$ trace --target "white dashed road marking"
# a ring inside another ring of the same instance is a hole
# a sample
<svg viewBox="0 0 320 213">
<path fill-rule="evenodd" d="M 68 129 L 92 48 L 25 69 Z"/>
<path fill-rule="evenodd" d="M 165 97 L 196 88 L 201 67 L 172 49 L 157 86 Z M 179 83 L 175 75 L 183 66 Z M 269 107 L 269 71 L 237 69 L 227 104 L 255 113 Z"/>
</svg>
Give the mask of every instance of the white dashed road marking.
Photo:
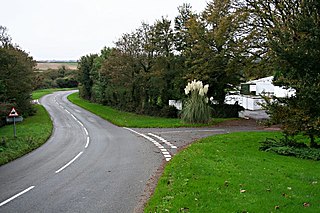
<svg viewBox="0 0 320 213">
<path fill-rule="evenodd" d="M 170 161 L 172 157 L 168 150 L 164 148 L 161 144 L 152 138 L 144 134 L 138 132 L 129 128 L 124 127 L 124 129 L 126 129 L 145 138 L 151 142 L 156 146 L 159 148 L 166 160 L 166 161 Z M 164 139 L 159 136 L 155 135 L 151 133 L 148 134 L 150 135 L 165 143 L 172 148 L 176 148 L 178 147 L 174 146 L 170 143 Z"/>
<path fill-rule="evenodd" d="M 79 157 L 80 157 L 83 152 L 80 152 L 79 154 L 66 164 L 54 173 L 56 173 L 56 174 L 62 171 L 63 170 L 71 164 Z"/>
<path fill-rule="evenodd" d="M 78 118 L 65 108 L 59 103 L 57 102 L 56 98 L 58 95 L 54 97 L 54 101 L 63 109 L 69 114 L 70 114 L 73 119 L 82 127 L 85 132 L 86 136 L 86 143 L 84 148 L 86 149 L 89 146 L 90 140 L 88 131 L 82 122 L 78 120 Z M 56 173 L 56 174 L 60 172 L 70 165 L 71 164 L 78 158 L 83 154 L 83 151 L 81 152 L 65 165 L 58 170 L 54 172 Z M 81 111 L 77 110 L 75 111 L 79 112 Z"/>
<path fill-rule="evenodd" d="M 159 136 L 152 133 L 147 133 L 150 135 L 158 139 L 163 142 L 169 146 L 174 149 L 178 148 L 177 147 L 173 145 L 169 142 L 163 138 Z"/>
<path fill-rule="evenodd" d="M 8 199 L 0 203 L 0 207 L 15 199 L 20 196 L 29 191 L 33 189 L 35 186 L 30 186 L 30 187 L 24 190 Z"/>
<path fill-rule="evenodd" d="M 90 142 L 90 138 L 88 137 L 87 136 L 87 141 L 85 147 L 86 148 L 87 148 Z"/>
</svg>

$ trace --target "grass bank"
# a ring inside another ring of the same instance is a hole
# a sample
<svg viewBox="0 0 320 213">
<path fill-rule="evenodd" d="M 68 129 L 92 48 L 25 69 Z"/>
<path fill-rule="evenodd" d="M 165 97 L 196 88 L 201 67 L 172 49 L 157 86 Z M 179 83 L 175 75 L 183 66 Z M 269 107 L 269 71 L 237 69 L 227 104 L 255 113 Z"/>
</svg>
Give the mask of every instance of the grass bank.
<svg viewBox="0 0 320 213">
<path fill-rule="evenodd" d="M 53 127 L 53 125 L 49 115 L 43 106 L 39 105 L 34 105 L 37 111 L 35 115 L 24 119 L 22 123 L 17 123 L 16 131 L 17 129 L 17 138 L 13 138 L 13 125 L 8 125 L 0 128 L 0 165 L 4 164 L 20 157 L 39 147 L 46 142 L 51 135 Z M 32 93 L 32 99 L 39 99 L 43 96 L 58 91 L 62 91 L 71 90 L 75 88 L 60 88 L 58 89 L 49 89 L 37 90 Z M 3 139 L 5 140 L 5 145 L 1 144 Z"/>
<path fill-rule="evenodd" d="M 22 122 L 17 124 L 16 128 L 17 138 L 13 138 L 13 125 L 8 125 L 0 128 L 0 142 L 2 142 L 3 137 L 7 143 L 4 145 L 0 145 L 0 166 L 8 162 L 20 157 L 44 144 L 50 136 L 53 128 L 51 120 L 47 112 L 42 105 L 34 105 L 37 110 L 36 115 L 27 118 Z"/>
<path fill-rule="evenodd" d="M 249 133 L 235 133 L 210 137 L 193 144 L 183 151 L 179 153 L 168 163 L 160 180 L 153 196 L 146 205 L 145 212 L 260 212 L 320 212 L 320 162 L 305 160 L 258 151 L 259 142 L 267 138 L 281 133 L 259 132 L 251 132 Z"/>
<path fill-rule="evenodd" d="M 32 93 L 32 99 L 34 100 L 39 99 L 43 96 L 49 94 L 50 94 L 57 91 L 66 91 L 75 89 L 77 88 L 57 88 L 53 89 L 45 89 L 37 90 Z"/>
<path fill-rule="evenodd" d="M 104 106 L 100 104 L 90 102 L 80 98 L 78 93 L 74 93 L 68 96 L 69 101 L 85 109 L 118 126 L 126 127 L 147 128 L 163 128 L 186 127 L 195 127 L 208 126 L 212 126 L 227 120 L 227 119 L 216 118 L 212 120 L 209 124 L 191 124 L 183 123 L 180 119 L 166 118 L 147 116 L 143 115 L 139 115 L 132 113 L 120 111 L 107 106 Z"/>
</svg>

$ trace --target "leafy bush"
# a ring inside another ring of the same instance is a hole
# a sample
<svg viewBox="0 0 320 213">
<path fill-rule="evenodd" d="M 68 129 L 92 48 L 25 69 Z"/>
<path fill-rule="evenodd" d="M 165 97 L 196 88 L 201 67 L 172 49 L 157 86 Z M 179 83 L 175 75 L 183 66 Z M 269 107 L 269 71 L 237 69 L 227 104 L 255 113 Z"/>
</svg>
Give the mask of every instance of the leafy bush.
<svg viewBox="0 0 320 213">
<path fill-rule="evenodd" d="M 186 86 L 185 90 L 185 94 L 187 95 L 191 92 L 191 95 L 187 101 L 186 101 L 182 111 L 182 120 L 187 123 L 208 123 L 210 119 L 211 112 L 211 108 L 208 104 L 208 99 L 206 96 L 208 89 L 209 85 L 205 85 L 204 88 L 201 81 L 198 81 L 194 80 Z"/>
<path fill-rule="evenodd" d="M 160 112 L 160 117 L 175 118 L 179 117 L 178 116 L 179 111 L 176 107 L 167 105 L 163 107 Z"/>
<path fill-rule="evenodd" d="M 241 111 L 245 109 L 241 106 L 237 104 L 233 105 L 223 104 L 221 105 L 211 105 L 212 109 L 212 117 L 219 118 L 237 118 L 238 116 L 239 111 Z"/>
<path fill-rule="evenodd" d="M 57 78 L 56 81 L 57 87 L 62 88 L 73 88 L 78 86 L 78 82 L 74 79 L 73 78 L 69 78 L 65 77 L 66 78 Z"/>
<path fill-rule="evenodd" d="M 265 141 L 261 142 L 261 145 L 259 149 L 262 151 L 273 152 L 282 155 L 289 156 L 293 156 L 299 158 L 316 160 L 316 161 L 320 160 L 320 149 L 318 148 L 309 148 L 306 144 L 297 142 L 297 141 L 292 138 L 285 137 L 277 140 L 276 139 L 268 138 Z"/>
</svg>

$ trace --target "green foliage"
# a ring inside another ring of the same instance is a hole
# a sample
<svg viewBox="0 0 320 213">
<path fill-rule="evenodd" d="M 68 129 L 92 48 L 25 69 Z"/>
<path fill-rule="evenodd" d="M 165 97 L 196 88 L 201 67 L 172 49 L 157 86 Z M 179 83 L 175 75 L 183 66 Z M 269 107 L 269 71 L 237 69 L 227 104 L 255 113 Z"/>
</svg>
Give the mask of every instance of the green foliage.
<svg viewBox="0 0 320 213">
<path fill-rule="evenodd" d="M 167 164 L 155 190 L 144 211 L 145 212 L 273 212 L 277 211 L 286 212 L 316 212 L 320 209 L 319 198 L 320 162 L 282 156 L 267 152 L 258 151 L 259 142 L 268 137 L 280 136 L 277 132 L 243 132 L 212 136 L 193 144 L 179 153 Z"/>
<path fill-rule="evenodd" d="M 222 122 L 227 119 L 215 119 L 211 121 L 207 124 L 192 124 L 181 122 L 181 119 L 173 118 L 168 118 L 154 117 L 126 112 L 117 110 L 113 108 L 99 104 L 90 102 L 80 98 L 77 92 L 68 96 L 68 99 L 73 103 L 103 118 L 116 125 L 124 127 L 150 128 L 162 128 L 185 127 L 193 127 L 208 126 L 212 126 Z"/>
<path fill-rule="evenodd" d="M 320 49 L 318 48 L 320 44 L 320 30 L 319 19 L 320 15 L 319 6 L 319 2 L 311 0 L 302 1 L 294 0 L 296 1 L 286 0 L 281 2 L 272 0 L 264 1 L 254 1 L 248 0 L 250 6 L 256 18 L 257 25 L 263 26 L 262 30 L 268 42 L 268 46 L 273 56 L 274 68 L 277 71 L 275 75 L 275 83 L 277 84 L 295 89 L 296 93 L 294 97 L 278 99 L 273 103 L 267 104 L 267 109 L 271 115 L 271 117 L 274 121 L 281 120 L 283 130 L 286 134 L 293 135 L 302 133 L 310 138 L 310 146 L 316 146 L 315 139 L 320 136 L 320 102 L 319 98 L 320 88 Z"/>
<path fill-rule="evenodd" d="M 200 14 L 195 14 L 187 3 L 178 8 L 180 14 L 176 17 L 174 28 L 171 21 L 163 17 L 151 25 L 144 23 L 137 29 L 131 33 L 126 33 L 121 36 L 113 49 L 106 48 L 98 55 L 85 56 L 81 58 L 79 67 L 81 74 L 80 96 L 95 102 L 100 103 L 123 110 L 139 113 L 154 115 L 167 106 L 170 99 L 183 99 L 183 88 L 188 79 L 201 78 L 213 86 L 209 95 L 223 103 L 226 91 L 230 87 L 239 83 L 245 58 L 247 54 L 242 51 L 245 38 L 238 36 L 247 17 L 244 12 L 235 6 L 238 1 L 219 1 L 210 2 L 204 12 Z"/>
<path fill-rule="evenodd" d="M 17 124 L 17 138 L 13 138 L 13 129 L 12 125 L 8 125 L 0 128 L 0 140 L 5 139 L 5 145 L 1 144 L 0 147 L 0 166 L 8 162 L 20 157 L 33 150 L 37 148 L 47 141 L 48 138 L 50 137 L 53 126 L 50 117 L 43 106 L 37 105 L 35 107 L 37 111 L 36 115 L 25 118 L 23 122 Z"/>
<path fill-rule="evenodd" d="M 85 99 L 89 100 L 91 99 L 93 82 L 91 75 L 93 75 L 91 73 L 94 66 L 94 60 L 98 57 L 97 54 L 89 54 L 91 55 L 82 56 L 78 64 L 78 68 L 80 72 L 79 82 L 81 83 L 80 88 L 80 93 L 81 97 L 85 98 Z"/>
<path fill-rule="evenodd" d="M 320 149 L 318 148 L 308 148 L 306 144 L 301 142 L 298 142 L 293 138 L 284 137 L 279 139 L 267 138 L 265 141 L 261 142 L 261 145 L 259 149 L 263 151 L 272 152 L 282 155 L 289 156 L 293 156 L 298 158 L 315 160 L 318 161 L 320 160 Z"/>
<path fill-rule="evenodd" d="M 211 104 L 212 112 L 212 117 L 217 118 L 238 118 L 239 116 L 239 111 L 241 111 L 245 109 L 241 106 L 236 104 L 234 105 L 230 105 L 226 104 L 220 105 L 213 104 L 212 106 Z"/>
<path fill-rule="evenodd" d="M 182 112 L 182 120 L 187 123 L 207 123 L 210 121 L 211 115 L 211 109 L 206 101 L 204 96 L 200 96 L 197 91 L 193 91 L 191 92 L 191 96 L 185 103 Z"/>
<path fill-rule="evenodd" d="M 237 1 L 216 0 L 208 3 L 206 8 L 200 16 L 190 14 L 188 7 L 181 10 L 182 14 L 178 18 L 177 27 L 179 34 L 187 36 L 185 46 L 186 48 L 181 48 L 181 54 L 185 56 L 185 63 L 187 67 L 187 72 L 185 77 L 189 79 L 197 78 L 207 82 L 212 88 L 209 92 L 208 96 L 213 98 L 219 102 L 219 104 L 223 104 L 226 94 L 226 90 L 239 84 L 241 80 L 245 58 L 247 54 L 244 50 L 243 45 L 245 34 L 239 35 L 243 29 L 243 22 L 248 18 L 241 8 L 236 7 Z M 186 16 L 189 17 L 186 21 L 182 18 Z M 186 42 L 190 40 L 194 42 Z"/>
<path fill-rule="evenodd" d="M 1 107 L 0 114 L 0 127 L 3 122 L 4 117 L 8 114 L 11 107 L 15 107 L 19 114 L 26 116 L 31 115 L 35 112 L 34 111 L 30 103 L 31 99 L 32 85 L 33 69 L 35 65 L 35 61 L 25 52 L 18 47 L 14 46 L 10 42 L 11 38 L 6 34 L 6 29 L 0 26 L 0 69 L 0 103 Z"/>
<path fill-rule="evenodd" d="M 74 89 L 72 88 L 54 88 L 52 89 L 45 89 L 37 90 L 32 92 L 32 99 L 34 100 L 39 99 L 45 95 L 49 94 L 53 94 L 51 93 L 58 91 L 65 91 Z"/>
<path fill-rule="evenodd" d="M 56 83 L 58 88 L 74 88 L 78 86 L 78 81 L 72 78 L 68 78 L 67 77 L 63 78 L 58 78 L 56 79 Z"/>
</svg>

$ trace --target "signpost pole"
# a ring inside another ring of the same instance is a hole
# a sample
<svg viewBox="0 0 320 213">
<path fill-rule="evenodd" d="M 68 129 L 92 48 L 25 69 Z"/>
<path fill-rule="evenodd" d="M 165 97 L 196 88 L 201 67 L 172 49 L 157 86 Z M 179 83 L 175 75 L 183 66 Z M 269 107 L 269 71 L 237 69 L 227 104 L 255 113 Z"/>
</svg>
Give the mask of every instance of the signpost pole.
<svg viewBox="0 0 320 213">
<path fill-rule="evenodd" d="M 16 130 L 15 117 L 13 117 L 14 129 L 14 138 L 16 138 Z"/>
</svg>

